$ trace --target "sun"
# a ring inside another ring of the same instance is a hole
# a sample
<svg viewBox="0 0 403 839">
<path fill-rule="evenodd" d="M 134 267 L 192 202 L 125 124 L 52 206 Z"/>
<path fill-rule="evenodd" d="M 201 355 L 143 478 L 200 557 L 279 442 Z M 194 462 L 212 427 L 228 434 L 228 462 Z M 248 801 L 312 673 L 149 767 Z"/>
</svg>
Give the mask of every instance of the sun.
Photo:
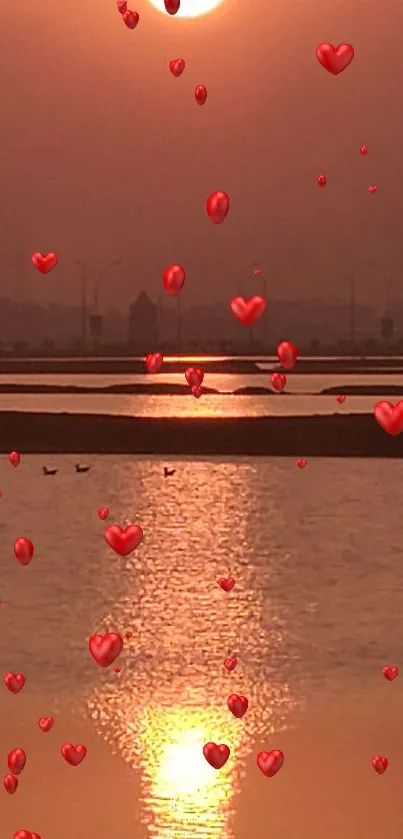
<svg viewBox="0 0 403 839">
<path fill-rule="evenodd" d="M 177 13 L 173 18 L 193 18 L 204 15 L 208 13 L 221 4 L 222 0 L 181 0 L 179 9 Z M 170 18 L 165 9 L 164 0 L 150 0 L 150 4 Z"/>
</svg>

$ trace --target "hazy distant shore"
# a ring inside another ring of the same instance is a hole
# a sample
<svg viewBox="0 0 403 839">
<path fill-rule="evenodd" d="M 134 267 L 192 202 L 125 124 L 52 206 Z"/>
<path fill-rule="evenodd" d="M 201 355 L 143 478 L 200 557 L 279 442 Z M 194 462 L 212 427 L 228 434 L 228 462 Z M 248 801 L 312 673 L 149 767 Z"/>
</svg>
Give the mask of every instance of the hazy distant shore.
<svg viewBox="0 0 403 839">
<path fill-rule="evenodd" d="M 378 426 L 372 415 L 340 415 L 305 417 L 283 417 L 206 419 L 136 418 L 81 414 L 61 414 L 13 412 L 0 412 L 0 451 L 5 454 L 14 449 L 27 454 L 122 454 L 211 455 L 292 456 L 297 458 L 322 457 L 378 457 L 399 458 L 403 456 L 403 436 L 391 437 Z"/>
<path fill-rule="evenodd" d="M 98 387 L 74 385 L 40 384 L 16 384 L 10 383 L 0 384 L 0 394 L 32 394 L 55 395 L 60 394 L 73 395 L 136 395 L 173 396 L 191 396 L 189 385 L 164 382 L 151 384 L 151 383 L 120 384 Z M 326 388 L 310 395 L 334 396 L 341 393 L 347 396 L 365 396 L 384 397 L 386 392 L 389 396 L 403 397 L 403 386 L 387 384 L 379 385 L 362 385 L 334 386 Z M 270 396 L 279 398 L 279 394 L 269 388 L 258 386 L 247 386 L 238 388 L 233 391 L 222 391 L 202 385 L 203 394 L 224 396 Z M 281 398 L 288 396 L 300 397 L 301 394 L 293 393 L 292 387 L 281 394 Z M 303 395 L 309 395 L 308 391 Z"/>
</svg>

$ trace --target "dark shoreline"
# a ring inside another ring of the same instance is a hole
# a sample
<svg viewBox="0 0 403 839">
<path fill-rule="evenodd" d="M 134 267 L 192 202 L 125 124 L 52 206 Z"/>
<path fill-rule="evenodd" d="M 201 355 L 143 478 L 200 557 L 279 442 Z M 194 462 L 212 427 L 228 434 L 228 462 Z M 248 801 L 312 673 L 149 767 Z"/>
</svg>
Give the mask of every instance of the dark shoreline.
<svg viewBox="0 0 403 839">
<path fill-rule="evenodd" d="M 22 454 L 123 454 L 225 456 L 231 455 L 313 457 L 358 457 L 403 458 L 403 434 L 393 438 L 379 427 L 372 415 L 346 415 L 336 414 L 328 416 L 202 419 L 144 418 L 116 417 L 103 415 L 0 412 L 0 452 L 5 454 L 15 449 Z"/>
<path fill-rule="evenodd" d="M 88 395 L 98 395 L 102 396 L 115 395 L 185 396 L 190 397 L 190 388 L 187 384 L 165 383 L 157 383 L 153 384 L 143 383 L 107 385 L 103 387 L 95 386 L 44 384 L 18 384 L 9 383 L 0 385 L 0 395 Z M 346 396 L 371 396 L 385 398 L 385 395 L 397 398 L 403 396 L 403 386 L 381 384 L 372 386 L 356 385 L 329 387 L 317 392 L 294 393 L 291 388 L 281 393 L 281 398 L 292 396 L 296 398 L 303 396 L 326 396 L 333 397 L 341 393 Z M 232 391 L 220 391 L 203 385 L 202 390 L 204 395 L 233 396 L 265 396 L 279 398 L 280 394 L 269 388 L 252 386 L 245 386 Z"/>
</svg>

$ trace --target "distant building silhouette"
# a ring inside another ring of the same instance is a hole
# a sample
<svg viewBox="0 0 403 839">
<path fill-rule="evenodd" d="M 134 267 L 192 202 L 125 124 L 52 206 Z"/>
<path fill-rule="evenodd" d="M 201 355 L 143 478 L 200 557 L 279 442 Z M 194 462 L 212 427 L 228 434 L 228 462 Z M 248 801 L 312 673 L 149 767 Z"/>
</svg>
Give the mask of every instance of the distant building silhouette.
<svg viewBox="0 0 403 839">
<path fill-rule="evenodd" d="M 144 291 L 142 291 L 135 302 L 129 307 L 128 332 L 128 340 L 129 348 L 144 352 L 154 352 L 158 341 L 158 308 L 152 301 Z"/>
</svg>

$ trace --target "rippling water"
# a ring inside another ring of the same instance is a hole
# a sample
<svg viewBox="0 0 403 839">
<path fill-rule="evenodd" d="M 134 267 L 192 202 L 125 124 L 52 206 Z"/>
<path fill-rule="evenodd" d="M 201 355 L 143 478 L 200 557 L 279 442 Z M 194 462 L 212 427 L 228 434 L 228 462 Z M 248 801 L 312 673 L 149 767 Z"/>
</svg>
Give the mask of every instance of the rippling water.
<svg viewBox="0 0 403 839">
<path fill-rule="evenodd" d="M 13 635 L 0 634 L 0 658 L 5 669 L 24 672 L 32 695 L 45 692 L 55 714 L 67 708 L 90 719 L 97 732 L 141 777 L 141 818 L 151 837 L 191 837 L 232 839 L 237 797 L 242 790 L 247 756 L 261 748 L 281 747 L 281 734 L 292 724 L 297 710 L 310 704 L 318 693 L 333 697 L 373 682 L 382 664 L 398 662 L 401 649 L 400 615 L 403 609 L 403 567 L 401 561 L 401 516 L 395 493 L 403 474 L 402 462 L 312 460 L 302 473 L 291 459 L 175 460 L 176 474 L 164 481 L 162 461 L 156 458 L 93 457 L 89 474 L 76 475 L 71 457 L 53 458 L 60 471 L 54 478 L 41 477 L 41 458 L 27 456 L 15 471 L 3 458 L 0 511 L 3 559 L 1 577 L 2 612 Z M 109 522 L 142 524 L 145 540 L 130 558 L 120 559 L 105 543 L 97 509 L 105 503 L 112 509 Z M 88 637 L 96 631 L 133 631 L 119 659 L 120 673 L 99 669 L 88 654 Z M 202 745 L 209 740 L 230 745 L 232 757 L 219 773 L 209 767 L 202 756 Z M 13 559 L 12 541 L 22 534 L 34 540 L 36 551 L 31 566 L 22 569 Z M 225 701 L 233 691 L 249 697 L 249 709 L 242 721 L 232 717 Z M 228 595 L 217 586 L 218 576 L 235 576 L 237 585 Z M 228 674 L 222 662 L 229 654 L 238 657 L 237 669 Z"/>
</svg>

